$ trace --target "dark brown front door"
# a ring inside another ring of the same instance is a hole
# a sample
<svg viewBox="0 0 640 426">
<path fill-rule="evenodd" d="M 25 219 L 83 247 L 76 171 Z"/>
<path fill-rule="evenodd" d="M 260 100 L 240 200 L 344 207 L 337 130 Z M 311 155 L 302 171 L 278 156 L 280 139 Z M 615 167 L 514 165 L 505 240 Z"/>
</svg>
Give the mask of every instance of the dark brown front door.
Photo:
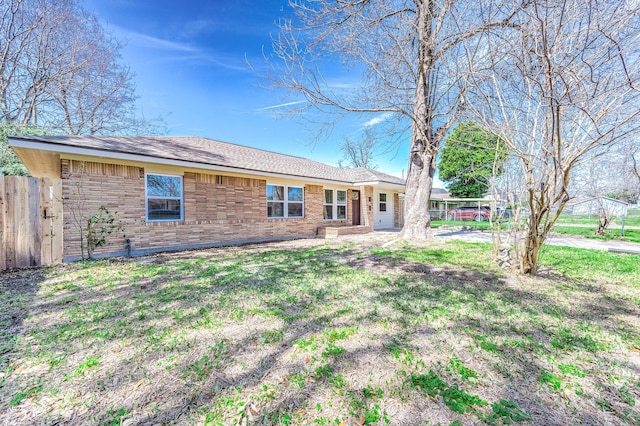
<svg viewBox="0 0 640 426">
<path fill-rule="evenodd" d="M 360 191 L 356 190 L 352 190 L 352 225 L 356 226 L 361 224 L 360 223 L 360 215 L 361 217 L 360 208 L 360 203 L 361 205 L 360 196 Z"/>
</svg>

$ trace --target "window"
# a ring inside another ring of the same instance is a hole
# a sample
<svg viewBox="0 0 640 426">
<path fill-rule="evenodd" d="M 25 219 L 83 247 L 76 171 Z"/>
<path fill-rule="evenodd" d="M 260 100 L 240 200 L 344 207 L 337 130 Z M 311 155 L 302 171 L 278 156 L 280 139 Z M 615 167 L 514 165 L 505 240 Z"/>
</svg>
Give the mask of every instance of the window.
<svg viewBox="0 0 640 426">
<path fill-rule="evenodd" d="M 287 196 L 287 217 L 303 217 L 303 203 L 304 193 L 303 188 L 299 187 L 288 187 Z"/>
<path fill-rule="evenodd" d="M 340 190 L 324 189 L 324 220 L 343 220 L 347 219 L 347 191 Z"/>
<path fill-rule="evenodd" d="M 387 194 L 385 193 L 379 193 L 379 212 L 386 212 L 387 210 Z"/>
<path fill-rule="evenodd" d="M 324 219 L 327 220 L 331 220 L 334 218 L 333 213 L 333 195 L 334 191 L 330 189 L 325 189 L 324 192 Z"/>
<path fill-rule="evenodd" d="M 337 195 L 337 219 L 346 219 L 346 191 L 336 191 Z"/>
<path fill-rule="evenodd" d="M 267 218 L 302 218 L 304 214 L 304 191 L 302 187 L 288 187 L 281 185 L 267 185 Z"/>
<path fill-rule="evenodd" d="M 181 176 L 146 174 L 146 199 L 147 221 L 179 221 L 183 220 L 183 184 Z"/>
<path fill-rule="evenodd" d="M 267 216 L 270 218 L 280 217 L 284 217 L 284 186 L 267 185 Z"/>
</svg>

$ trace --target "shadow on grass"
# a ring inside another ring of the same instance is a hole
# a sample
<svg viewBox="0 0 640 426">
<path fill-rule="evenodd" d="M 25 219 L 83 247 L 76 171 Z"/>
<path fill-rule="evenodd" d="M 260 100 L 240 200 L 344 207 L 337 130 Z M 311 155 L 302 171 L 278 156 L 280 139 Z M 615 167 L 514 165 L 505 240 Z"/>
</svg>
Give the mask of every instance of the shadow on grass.
<svg viewBox="0 0 640 426">
<path fill-rule="evenodd" d="M 40 283 L 46 279 L 46 269 L 25 269 L 13 271 L 0 272 L 0 371 L 4 372 L 0 383 L 1 387 L 11 366 L 12 360 L 16 355 L 15 346 L 17 338 L 24 333 L 23 322 L 28 316 L 37 294 Z"/>
<path fill-rule="evenodd" d="M 28 300 L 35 328 L 20 331 L 34 346 L 21 345 L 23 364 L 48 364 L 49 370 L 39 374 L 49 393 L 62 393 L 69 402 L 67 408 L 51 412 L 50 407 L 27 403 L 5 408 L 4 421 L 19 418 L 39 423 L 53 420 L 70 423 L 85 420 L 106 424 L 132 417 L 140 424 L 195 422 L 205 418 L 212 424 L 234 421 L 269 424 L 340 420 L 346 423 L 368 418 L 384 424 L 385 415 L 396 424 L 423 424 L 425 420 L 479 422 L 491 413 L 489 406 L 458 413 L 409 385 L 408 377 L 432 370 L 448 383 L 458 385 L 492 403 L 502 399 L 516 402 L 538 424 L 607 423 L 640 419 L 640 413 L 628 401 L 639 392 L 631 387 L 625 403 L 618 382 L 603 388 L 597 366 L 607 374 L 638 374 L 637 358 L 624 365 L 625 345 L 636 343 L 639 306 L 624 302 L 598 285 L 588 287 L 541 278 L 523 284 L 494 268 L 478 245 L 461 254 L 459 246 L 420 250 L 412 248 L 363 250 L 352 247 L 320 247 L 302 250 L 259 249 L 190 252 L 179 257 L 161 256 L 148 263 L 108 261 L 73 265 L 46 299 Z M 26 375 L 11 374 L 2 393 L 4 402 L 31 386 Z M 477 383 L 469 384 L 448 367 L 454 358 L 480 373 Z M 558 370 L 565 363 L 589 374 L 584 385 Z M 100 360 L 95 368 L 81 369 L 92 356 Z M 559 389 L 548 384 L 549 376 L 559 376 Z M 83 406 L 80 394 L 92 394 L 91 404 Z M 382 395 L 363 390 L 370 386 L 382 388 Z M 566 397 L 580 386 L 582 396 Z M 599 402 L 610 410 L 592 410 Z"/>
</svg>

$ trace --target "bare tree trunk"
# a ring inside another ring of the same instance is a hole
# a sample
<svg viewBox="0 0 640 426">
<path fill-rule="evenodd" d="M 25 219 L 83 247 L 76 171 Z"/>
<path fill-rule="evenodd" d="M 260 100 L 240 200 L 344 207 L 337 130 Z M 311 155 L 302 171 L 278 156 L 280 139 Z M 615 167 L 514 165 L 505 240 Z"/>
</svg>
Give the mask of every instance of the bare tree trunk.
<svg viewBox="0 0 640 426">
<path fill-rule="evenodd" d="M 435 65 L 434 50 L 435 41 L 432 28 L 435 6 L 431 0 L 421 4 L 418 10 L 418 58 L 417 77 L 413 110 L 412 142 L 410 151 L 409 166 L 405 190 L 405 223 L 400 237 L 408 239 L 428 239 L 432 237 L 429 204 L 433 183 L 433 179 L 436 169 L 436 155 L 441 141 L 446 130 L 437 130 L 434 135 L 433 120 L 433 107 L 432 103 L 435 88 L 432 80 L 432 73 Z M 450 120 L 446 129 L 452 124 Z"/>
<path fill-rule="evenodd" d="M 611 221 L 611 217 L 610 216 L 604 209 L 600 209 L 598 213 L 598 226 L 596 231 L 596 235 L 604 237 Z"/>
<path fill-rule="evenodd" d="M 426 152 L 420 153 L 416 152 L 411 154 L 411 160 L 405 188 L 405 223 L 401 233 L 401 238 L 412 239 L 428 239 L 432 237 L 431 226 L 430 228 L 431 218 L 429 212 L 428 205 L 433 183 L 433 178 L 436 167 L 435 161 L 436 157 Z"/>
<path fill-rule="evenodd" d="M 544 237 L 537 235 L 534 228 L 530 227 L 524 242 L 524 246 L 522 251 L 521 272 L 525 274 L 535 275 L 537 272 L 540 250 L 544 241 Z"/>
<path fill-rule="evenodd" d="M 459 116 L 467 80 L 474 72 L 475 60 L 461 61 L 462 52 L 482 51 L 487 38 L 498 32 L 511 31 L 519 13 L 530 6 L 529 1 L 511 5 L 510 0 L 489 0 L 482 4 L 452 0 L 428 0 L 401 2 L 346 0 L 337 2 L 329 0 L 290 1 L 297 20 L 283 20 L 280 33 L 273 43 L 273 58 L 266 58 L 267 72 L 265 76 L 274 88 L 283 89 L 304 97 L 306 101 L 287 112 L 298 117 L 303 110 L 312 108 L 324 113 L 334 113 L 340 118 L 349 113 L 376 114 L 394 124 L 388 127 L 401 134 L 411 126 L 411 147 L 405 193 L 405 223 L 400 236 L 410 239 L 425 239 L 431 237 L 429 203 L 436 166 L 435 161 L 441 142 Z M 347 72 L 362 68 L 362 83 L 349 90 L 334 90 L 315 56 L 338 58 L 348 66 Z"/>
</svg>

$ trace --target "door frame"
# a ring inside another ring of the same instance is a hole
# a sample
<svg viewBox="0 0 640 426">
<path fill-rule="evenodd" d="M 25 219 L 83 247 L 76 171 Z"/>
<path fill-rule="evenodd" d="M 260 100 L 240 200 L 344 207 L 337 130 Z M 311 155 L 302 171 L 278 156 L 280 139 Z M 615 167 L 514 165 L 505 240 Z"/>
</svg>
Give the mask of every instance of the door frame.
<svg viewBox="0 0 640 426">
<path fill-rule="evenodd" d="M 352 226 L 359 226 L 361 223 L 361 190 L 351 190 L 352 212 Z M 357 193 L 357 200 L 353 198 L 355 198 Z"/>
</svg>

